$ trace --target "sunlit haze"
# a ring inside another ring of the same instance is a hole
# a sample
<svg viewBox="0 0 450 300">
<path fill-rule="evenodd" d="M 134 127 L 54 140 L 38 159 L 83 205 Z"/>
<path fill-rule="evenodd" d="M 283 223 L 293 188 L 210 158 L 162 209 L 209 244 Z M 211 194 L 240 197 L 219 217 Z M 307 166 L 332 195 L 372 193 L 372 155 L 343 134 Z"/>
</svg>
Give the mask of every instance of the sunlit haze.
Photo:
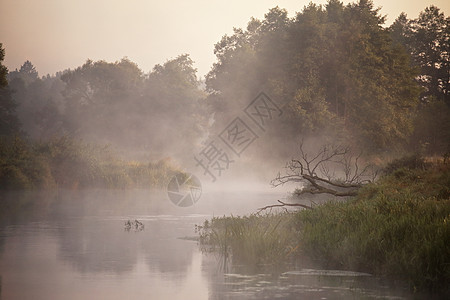
<svg viewBox="0 0 450 300">
<path fill-rule="evenodd" d="M 132 1 L 102 0 L 59 1 L 53 0 L 27 1 L 23 0 L 1 0 L 0 21 L 0 41 L 6 49 L 5 65 L 11 70 L 19 68 L 24 61 L 29 60 L 33 63 L 41 76 L 69 68 L 73 69 L 83 64 L 87 59 L 113 61 L 126 57 L 137 64 L 146 73 L 156 65 L 184 53 L 190 54 L 198 71 L 198 76 L 204 76 L 210 69 L 215 60 L 213 48 L 223 35 L 232 32 L 233 27 L 245 27 L 251 17 L 262 19 L 268 10 L 276 6 L 287 9 L 291 17 L 308 4 L 308 0 L 291 0 L 277 1 L 269 0 L 247 1 L 209 1 L 203 0 L 181 1 L 164 1 L 136 0 Z M 407 13 L 409 18 L 414 18 L 426 7 L 432 4 L 436 5 L 448 16 L 450 9 L 450 2 L 443 0 L 411 1 L 405 0 L 396 1 L 384 0 L 375 0 L 375 6 L 382 7 L 381 13 L 387 16 L 387 24 L 391 23 L 402 11 Z M 313 3 L 323 4 L 327 1 L 320 0 Z"/>
<path fill-rule="evenodd" d="M 450 299 L 450 49 L 450 0 L 126 0 L 0 0 L 0 300 L 157 299 L 209 300 L 232 299 Z"/>
</svg>

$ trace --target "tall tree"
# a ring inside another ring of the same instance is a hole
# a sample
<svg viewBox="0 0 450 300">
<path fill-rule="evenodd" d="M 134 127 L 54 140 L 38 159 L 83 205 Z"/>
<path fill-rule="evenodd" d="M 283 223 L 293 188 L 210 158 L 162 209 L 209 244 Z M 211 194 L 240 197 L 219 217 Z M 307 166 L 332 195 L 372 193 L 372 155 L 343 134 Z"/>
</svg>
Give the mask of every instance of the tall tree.
<svg viewBox="0 0 450 300">
<path fill-rule="evenodd" d="M 0 135 L 8 136 L 18 134 L 20 130 L 20 124 L 18 119 L 16 113 L 17 104 L 11 96 L 11 92 L 9 88 L 7 79 L 8 69 L 2 63 L 4 59 L 5 55 L 5 50 L 2 43 L 0 43 Z"/>
<path fill-rule="evenodd" d="M 142 85 L 143 74 L 136 64 L 125 58 L 121 60 L 113 63 L 102 61 L 93 62 L 89 60 L 84 64 L 74 70 L 67 71 L 61 76 L 61 80 L 66 84 L 63 94 L 65 98 L 66 124 L 65 125 L 68 131 L 88 139 L 97 139 L 103 136 L 103 142 L 107 142 L 116 141 L 115 137 L 124 132 L 126 127 L 126 118 L 124 114 L 118 115 L 119 112 L 126 112 L 132 105 L 134 100 L 139 93 Z"/>
<path fill-rule="evenodd" d="M 422 70 L 420 80 L 423 86 L 426 88 L 425 97 L 433 96 L 437 99 L 444 100 L 450 106 L 450 84 L 449 86 L 450 68 L 449 58 L 450 52 L 450 17 L 445 18 L 444 14 L 436 6 L 430 6 L 420 13 L 419 18 L 412 22 L 413 39 L 411 46 L 416 63 L 420 66 Z"/>
<path fill-rule="evenodd" d="M 156 155 L 167 156 L 174 155 L 178 157 L 183 156 L 185 148 L 179 145 L 191 146 L 199 142 L 199 138 L 203 135 L 203 127 L 205 123 L 202 117 L 201 100 L 204 96 L 200 89 L 193 62 L 188 55 L 181 55 L 176 58 L 155 66 L 150 73 L 144 74 L 135 63 L 125 59 L 112 63 L 101 61 L 94 62 L 89 60 L 82 66 L 74 70 L 65 72 L 61 77 L 66 86 L 63 92 L 65 100 L 65 113 L 66 127 L 69 132 L 85 139 L 99 141 L 103 143 L 110 143 L 122 149 Z"/>
<path fill-rule="evenodd" d="M 152 150 L 157 152 L 171 154 L 179 158 L 184 158 L 192 159 L 192 149 L 200 144 L 202 136 L 207 129 L 207 115 L 204 108 L 203 101 L 205 94 L 199 88 L 200 84 L 196 75 L 197 70 L 193 67 L 194 63 L 189 55 L 185 54 L 167 61 L 163 64 L 156 65 L 150 73 L 144 83 L 143 97 L 141 97 L 140 107 L 142 111 L 137 114 L 143 121 L 147 128 L 152 128 L 151 132 L 147 132 L 149 146 Z M 147 111 L 147 115 L 142 113 Z"/>
<path fill-rule="evenodd" d="M 7 86 L 8 84 L 7 77 L 8 71 L 7 67 L 2 64 L 4 63 L 2 63 L 5 57 L 5 50 L 2 43 L 0 43 L 0 88 L 3 88 Z"/>
<path fill-rule="evenodd" d="M 423 88 L 420 98 L 421 102 L 416 114 L 414 138 L 412 144 L 419 150 L 423 150 L 431 154 L 441 154 L 450 151 L 450 88 L 449 84 L 450 74 L 449 50 L 450 34 L 450 18 L 445 16 L 436 6 L 429 6 L 415 19 L 409 20 L 405 14 L 401 14 L 390 27 L 391 34 L 394 40 L 411 54 L 414 64 L 418 70 L 417 80 Z"/>
<path fill-rule="evenodd" d="M 397 18 L 390 28 L 391 33 L 394 40 L 405 47 L 412 55 L 414 64 L 419 68 L 419 74 L 418 81 L 425 88 L 421 96 L 422 102 L 427 102 L 435 100 L 441 100 L 450 105 L 450 88 L 449 84 L 450 64 L 449 60 L 450 50 L 450 17 L 446 17 L 436 6 L 430 6 L 420 13 L 419 18 L 408 20 L 406 15 L 403 13 Z"/>
<path fill-rule="evenodd" d="M 404 48 L 397 46 L 392 40 L 387 29 L 383 27 L 385 19 L 374 6 L 372 1 L 364 0 L 345 6 L 337 0 L 330 0 L 326 6 L 311 4 L 307 6 L 292 19 L 287 18 L 287 14 L 278 8 L 271 9 L 262 21 L 251 19 L 246 30 L 235 29 L 233 36 L 224 36 L 214 49 L 218 60 L 207 77 L 206 83 L 210 94 L 208 101 L 215 109 L 217 118 L 226 119 L 227 112 L 233 114 L 233 107 L 245 107 L 247 102 L 262 89 L 279 100 L 286 103 L 283 123 L 280 128 L 290 140 L 299 134 L 306 135 L 327 132 L 331 135 L 352 136 L 355 143 L 376 151 L 404 145 L 412 131 L 412 114 L 417 103 L 418 87 L 414 80 L 416 73 L 411 66 Z"/>
<path fill-rule="evenodd" d="M 23 63 L 19 70 L 13 71 L 8 74 L 9 85 L 13 93 L 12 96 L 18 105 L 17 110 L 17 114 L 22 126 L 23 131 L 32 139 L 43 139 L 62 132 L 61 122 L 62 108 L 61 81 L 58 76 L 48 76 L 40 78 L 36 69 L 32 63 L 28 60 Z"/>
</svg>

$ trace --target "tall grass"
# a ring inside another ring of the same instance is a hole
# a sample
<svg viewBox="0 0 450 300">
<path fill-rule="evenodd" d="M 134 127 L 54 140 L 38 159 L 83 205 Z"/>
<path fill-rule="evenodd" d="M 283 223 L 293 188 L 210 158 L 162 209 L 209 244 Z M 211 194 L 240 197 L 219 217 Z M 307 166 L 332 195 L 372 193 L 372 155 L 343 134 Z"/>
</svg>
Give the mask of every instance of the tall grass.
<svg viewBox="0 0 450 300">
<path fill-rule="evenodd" d="M 215 218 L 202 227 L 200 233 L 202 248 L 211 245 L 213 250 L 217 248 L 226 253 L 231 253 L 234 259 L 252 264 L 278 264 L 302 253 L 316 259 L 325 267 L 368 272 L 379 275 L 407 281 L 413 289 L 449 293 L 450 269 L 450 165 L 441 164 L 436 166 L 425 168 L 415 168 L 403 167 L 389 172 L 376 183 L 368 185 L 359 192 L 358 196 L 346 202 L 330 202 L 312 209 L 293 213 L 273 214 L 261 216 Z"/>
<path fill-rule="evenodd" d="M 412 193 L 408 188 L 391 193 L 386 191 L 384 184 L 380 184 L 371 198 L 360 197 L 348 203 L 328 203 L 316 210 L 303 212 L 297 215 L 302 228 L 302 242 L 304 250 L 310 255 L 320 259 L 323 263 L 331 267 L 365 271 L 383 275 L 406 279 L 414 288 L 437 290 L 445 287 L 450 280 L 450 201 L 436 198 L 432 196 L 426 197 Z"/>
<path fill-rule="evenodd" d="M 289 213 L 274 214 L 254 215 L 239 217 L 232 216 L 228 217 L 213 218 L 210 221 L 206 220 L 203 225 L 197 227 L 200 237 L 200 244 L 203 251 L 214 251 L 220 253 L 223 257 L 228 258 L 235 264 L 244 264 L 258 267 L 268 265 L 276 266 L 289 260 L 292 256 L 293 250 L 297 247 L 296 243 L 298 235 L 297 229 L 291 225 L 294 215 Z"/>
</svg>

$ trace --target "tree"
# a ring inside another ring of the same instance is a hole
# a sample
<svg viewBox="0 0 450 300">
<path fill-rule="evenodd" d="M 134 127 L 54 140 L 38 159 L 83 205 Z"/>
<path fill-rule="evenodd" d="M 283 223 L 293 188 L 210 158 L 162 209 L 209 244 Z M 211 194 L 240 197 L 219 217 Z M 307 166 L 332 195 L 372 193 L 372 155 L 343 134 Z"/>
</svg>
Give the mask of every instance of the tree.
<svg viewBox="0 0 450 300">
<path fill-rule="evenodd" d="M 415 20 L 411 23 L 412 27 L 413 40 L 411 46 L 414 58 L 416 62 L 421 68 L 421 75 L 419 79 L 421 83 L 426 89 L 423 97 L 426 98 L 432 96 L 439 100 L 444 100 L 450 106 L 450 87 L 449 83 L 450 65 L 449 61 L 450 49 L 450 17 L 445 18 L 444 14 L 436 6 L 430 6 L 420 13 L 419 18 Z"/>
<path fill-rule="evenodd" d="M 357 195 L 359 190 L 366 184 L 374 182 L 378 176 L 378 170 L 372 165 L 363 162 L 363 157 L 362 152 L 356 153 L 348 146 L 336 144 L 324 144 L 320 148 L 307 150 L 302 139 L 299 148 L 299 157 L 295 159 L 291 159 L 286 165 L 284 174 L 278 173 L 276 177 L 270 182 L 274 188 L 289 183 L 295 183 L 300 185 L 293 193 L 294 197 L 301 198 L 307 195 L 311 196 L 318 195 L 326 195 L 334 197 L 352 197 Z M 301 203 L 289 203 L 279 200 L 278 204 L 268 205 L 259 209 L 259 212 L 265 210 L 274 208 L 299 207 L 306 209 L 312 209 L 312 207 Z"/>
<path fill-rule="evenodd" d="M 66 116 L 65 128 L 71 133 L 90 140 L 96 140 L 100 139 L 106 143 L 111 142 L 116 143 L 121 139 L 126 139 L 125 131 L 128 127 L 126 115 L 132 107 L 142 89 L 143 74 L 136 64 L 125 58 L 121 60 L 113 63 L 102 61 L 93 62 L 89 60 L 84 64 L 74 70 L 69 70 L 62 74 L 61 79 L 65 84 L 65 88 L 62 92 L 64 97 Z"/>
<path fill-rule="evenodd" d="M 0 88 L 4 88 L 7 87 L 8 83 L 7 78 L 8 71 L 7 67 L 2 64 L 3 61 L 5 57 L 5 50 L 2 43 L 0 43 Z"/>
<path fill-rule="evenodd" d="M 423 102 L 433 101 L 432 98 L 439 101 L 444 101 L 450 104 L 449 79 L 450 67 L 449 60 L 450 22 L 450 18 L 445 16 L 436 6 L 431 6 L 422 11 L 417 19 L 409 20 L 403 12 L 390 27 L 391 34 L 394 40 L 406 48 L 412 56 L 414 64 L 418 67 L 420 71 L 418 81 L 424 88 L 421 98 Z"/>
<path fill-rule="evenodd" d="M 24 85 L 26 87 L 40 78 L 37 71 L 34 65 L 28 60 L 22 64 L 22 65 L 18 71 L 17 69 L 13 71 L 8 74 L 8 80 L 11 82 L 18 79 L 22 80 Z"/>
<path fill-rule="evenodd" d="M 416 113 L 412 145 L 419 150 L 424 150 L 430 154 L 441 154 L 450 151 L 449 136 L 450 117 L 448 113 L 450 105 L 449 81 L 450 67 L 449 58 L 450 18 L 445 16 L 436 6 L 429 6 L 416 19 L 408 20 L 405 14 L 401 14 L 390 27 L 391 35 L 395 41 L 409 52 L 413 59 L 413 63 L 419 71 L 416 80 L 423 88 L 420 97 L 421 101 Z"/>
<path fill-rule="evenodd" d="M 169 153 L 178 158 L 186 159 L 188 155 L 191 160 L 192 150 L 195 146 L 199 146 L 202 138 L 207 129 L 207 124 L 208 116 L 205 110 L 203 101 L 205 94 L 199 89 L 200 83 L 197 78 L 196 74 L 197 70 L 194 68 L 192 59 L 186 54 L 177 57 L 162 64 L 156 65 L 150 73 L 144 83 L 144 97 L 142 97 L 140 107 L 149 114 L 141 116 L 146 119 L 147 128 L 153 128 L 152 132 L 147 132 L 146 135 L 152 149 L 157 152 Z"/>
<path fill-rule="evenodd" d="M 218 127 L 223 125 L 221 120 L 227 121 L 252 98 L 262 90 L 284 104 L 284 118 L 271 138 L 278 139 L 282 130 L 284 139 L 294 141 L 298 135 L 317 135 L 340 136 L 373 152 L 405 146 L 413 130 L 413 116 L 420 90 L 415 81 L 416 72 L 411 66 L 406 50 L 392 41 L 389 30 L 383 27 L 385 19 L 374 6 L 372 1 L 364 0 L 345 6 L 337 0 L 331 0 L 324 6 L 309 4 L 292 19 L 288 18 L 286 12 L 277 8 L 271 9 L 262 21 L 251 19 L 246 30 L 235 28 L 233 36 L 224 36 L 215 48 L 217 61 L 207 77 L 206 83 L 209 93 L 208 102 L 216 113 Z"/>
<path fill-rule="evenodd" d="M 199 143 L 200 138 L 204 135 L 205 115 L 201 108 L 204 94 L 199 88 L 199 82 L 196 76 L 196 70 L 193 66 L 194 62 L 185 54 L 157 65 L 148 74 L 144 74 L 137 65 L 126 58 L 112 63 L 101 61 L 94 62 L 89 60 L 82 66 L 73 70 L 66 71 L 61 77 L 66 86 L 63 91 L 65 106 L 65 128 L 72 134 L 84 139 L 104 143 L 109 143 L 121 149 L 140 155 L 149 155 L 166 157 L 172 155 L 178 158 L 185 156 L 186 146 L 191 148 Z"/>
<path fill-rule="evenodd" d="M 62 123 L 62 114 L 63 106 L 61 93 L 63 84 L 58 76 L 47 76 L 40 78 L 36 69 L 31 62 L 27 60 L 18 71 L 8 73 L 9 85 L 12 92 L 12 96 L 17 105 L 17 115 L 22 125 L 22 129 L 30 139 L 44 139 L 63 132 Z"/>
<path fill-rule="evenodd" d="M 413 136 L 414 140 L 413 144 L 416 148 L 418 152 L 422 152 L 422 154 L 443 155 L 450 153 L 450 106 L 443 101 L 433 101 L 422 106 L 416 118 L 415 125 L 415 131 Z"/>
<path fill-rule="evenodd" d="M 7 76 L 8 70 L 2 63 L 4 59 L 5 55 L 5 50 L 2 43 L 0 43 L 0 135 L 9 136 L 14 135 L 19 133 L 20 129 L 20 124 L 16 114 L 17 105 L 11 95 L 11 92 L 8 86 Z"/>
<path fill-rule="evenodd" d="M 294 194 L 298 196 L 306 194 L 316 195 L 319 194 L 327 194 L 338 197 L 345 197 L 357 195 L 357 191 L 365 184 L 372 182 L 376 179 L 377 173 L 372 165 L 361 163 L 362 157 L 362 152 L 357 155 L 349 147 L 333 144 L 327 144 L 322 146 L 314 153 L 309 152 L 304 149 L 304 145 L 302 140 L 299 148 L 301 156 L 297 159 L 293 159 L 287 163 L 285 174 L 278 173 L 277 177 L 270 183 L 275 187 L 291 182 L 301 183 L 302 187 L 296 190 Z"/>
</svg>

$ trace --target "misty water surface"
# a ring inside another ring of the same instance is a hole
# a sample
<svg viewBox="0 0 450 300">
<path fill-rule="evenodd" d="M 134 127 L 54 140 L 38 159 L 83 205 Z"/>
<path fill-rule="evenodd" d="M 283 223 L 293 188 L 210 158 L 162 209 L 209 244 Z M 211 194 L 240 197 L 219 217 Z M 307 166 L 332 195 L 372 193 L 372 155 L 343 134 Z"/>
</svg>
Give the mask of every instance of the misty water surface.
<svg viewBox="0 0 450 300">
<path fill-rule="evenodd" d="M 0 257 L 1 299 L 200 299 L 370 299 L 378 297 L 407 298 L 406 291 L 391 288 L 383 281 L 372 277 L 316 271 L 301 270 L 307 265 L 292 266 L 286 273 L 272 272 L 270 266 L 264 271 L 254 272 L 245 266 L 229 266 L 224 270 L 221 258 L 211 254 L 202 254 L 196 241 L 182 238 L 195 236 L 194 226 L 213 216 L 248 214 L 284 195 L 279 192 L 255 192 L 237 193 L 223 192 L 206 193 L 194 207 L 180 208 L 173 205 L 163 192 L 159 193 L 142 190 L 123 191 L 101 190 L 82 191 L 36 192 L 19 192 L 3 195 L 3 213 L 0 230 Z M 124 221 L 139 219 L 145 226 L 144 230 L 125 230 Z"/>
</svg>

